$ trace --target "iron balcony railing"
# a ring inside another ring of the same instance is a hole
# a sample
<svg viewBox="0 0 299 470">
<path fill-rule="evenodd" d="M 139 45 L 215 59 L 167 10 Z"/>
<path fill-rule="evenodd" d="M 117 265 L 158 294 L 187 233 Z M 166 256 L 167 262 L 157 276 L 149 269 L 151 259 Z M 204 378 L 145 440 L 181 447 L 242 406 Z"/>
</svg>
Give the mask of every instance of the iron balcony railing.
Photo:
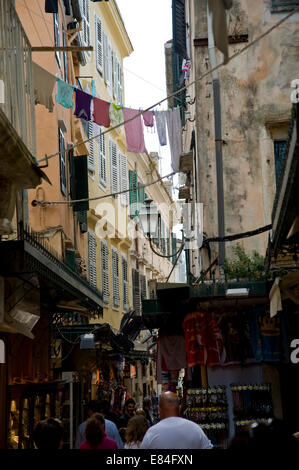
<svg viewBox="0 0 299 470">
<path fill-rule="evenodd" d="M 9 120 L 16 131 L 32 154 L 35 155 L 36 146 L 35 141 L 35 126 L 34 93 L 31 46 L 15 9 L 11 0 L 0 0 L 0 108 Z"/>
</svg>

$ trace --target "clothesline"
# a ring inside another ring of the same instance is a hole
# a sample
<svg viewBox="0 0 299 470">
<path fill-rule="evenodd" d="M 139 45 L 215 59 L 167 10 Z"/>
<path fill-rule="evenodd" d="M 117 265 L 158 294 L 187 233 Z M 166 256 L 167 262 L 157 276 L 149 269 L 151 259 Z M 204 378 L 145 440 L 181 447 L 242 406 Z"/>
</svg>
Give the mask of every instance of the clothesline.
<svg viewBox="0 0 299 470">
<path fill-rule="evenodd" d="M 94 139 L 98 139 L 99 137 L 119 128 L 120 127 L 132 121 L 142 115 L 146 112 L 151 110 L 171 98 L 181 93 L 186 90 L 191 86 L 200 81 L 204 78 L 228 63 L 240 55 L 262 39 L 269 34 L 278 27 L 289 18 L 296 13 L 299 12 L 299 6 L 292 11 L 259 36 L 237 52 L 230 57 L 226 63 L 222 62 L 213 68 L 209 70 L 203 74 L 198 78 L 154 104 L 136 114 L 135 116 L 107 129 L 96 135 L 81 142 L 74 144 L 74 148 L 87 143 Z M 41 163 L 61 154 L 62 153 L 58 151 L 50 155 L 37 160 L 37 163 Z M 63 152 L 67 152 L 66 148 Z"/>
</svg>

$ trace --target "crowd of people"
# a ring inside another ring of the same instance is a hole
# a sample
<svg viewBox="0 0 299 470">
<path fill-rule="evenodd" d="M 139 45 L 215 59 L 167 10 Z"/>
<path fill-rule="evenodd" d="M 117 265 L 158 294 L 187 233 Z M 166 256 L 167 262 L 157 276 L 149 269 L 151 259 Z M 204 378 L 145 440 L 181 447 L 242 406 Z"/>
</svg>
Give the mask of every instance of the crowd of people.
<svg viewBox="0 0 299 470">
<path fill-rule="evenodd" d="M 143 408 L 137 408 L 134 399 L 130 398 L 125 402 L 123 414 L 119 417 L 110 410 L 110 405 L 108 401 L 90 401 L 88 405 L 87 420 L 80 424 L 77 431 L 76 442 L 77 449 L 207 449 L 212 449 L 213 445 L 199 425 L 182 417 L 179 399 L 175 393 L 169 391 L 162 394 L 159 401 L 159 422 L 154 422 L 152 415 L 152 405 L 150 397 L 143 400 Z M 253 423 L 234 436 L 229 445 L 229 449 L 266 449 L 278 445 L 290 445 L 299 449 L 299 433 L 289 434 L 280 420 L 269 420 L 268 425 Z M 34 441 L 38 449 L 45 450 L 62 449 L 63 427 L 59 421 L 51 417 L 38 423 L 34 431 Z"/>
</svg>

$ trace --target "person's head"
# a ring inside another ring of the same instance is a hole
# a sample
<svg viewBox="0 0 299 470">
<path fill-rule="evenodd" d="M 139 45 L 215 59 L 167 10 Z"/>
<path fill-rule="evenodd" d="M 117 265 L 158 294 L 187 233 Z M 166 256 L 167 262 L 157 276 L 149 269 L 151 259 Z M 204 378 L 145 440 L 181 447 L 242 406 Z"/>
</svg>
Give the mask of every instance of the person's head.
<svg viewBox="0 0 299 470">
<path fill-rule="evenodd" d="M 95 413 L 100 413 L 101 411 L 100 402 L 96 400 L 92 400 L 88 402 L 87 407 L 87 413 L 88 417 L 90 417 Z"/>
<path fill-rule="evenodd" d="M 53 450 L 62 448 L 63 428 L 61 423 L 57 419 L 51 418 L 47 418 L 47 419 L 40 421 L 36 426 L 34 430 L 33 437 L 35 443 L 38 449 L 45 450 Z"/>
<path fill-rule="evenodd" d="M 151 410 L 152 408 L 152 402 L 150 398 L 149 397 L 145 397 L 143 401 L 143 409 L 146 409 Z"/>
<path fill-rule="evenodd" d="M 127 413 L 130 417 L 134 416 L 135 408 L 136 404 L 134 400 L 135 399 L 129 398 L 130 399 L 126 400 L 124 408 L 126 414 Z"/>
<path fill-rule="evenodd" d="M 105 433 L 105 420 L 103 416 L 99 413 L 95 413 L 87 420 L 85 432 L 86 440 L 90 445 L 91 447 L 95 447 L 100 444 L 100 443 L 104 437 Z"/>
<path fill-rule="evenodd" d="M 109 413 L 110 409 L 110 404 L 108 400 L 101 400 L 99 403 L 99 412 L 105 416 Z"/>
<path fill-rule="evenodd" d="M 162 392 L 159 402 L 159 412 L 160 418 L 161 420 L 170 417 L 179 417 L 180 413 L 179 404 L 179 399 L 177 395 L 173 392 L 168 391 L 163 393 Z"/>
<path fill-rule="evenodd" d="M 142 408 L 139 408 L 137 409 L 135 414 L 138 415 L 142 415 L 140 416 L 146 417 L 146 413 L 145 412 Z"/>
<path fill-rule="evenodd" d="M 148 424 L 146 419 L 144 416 L 140 415 L 136 415 L 130 419 L 127 426 L 126 431 L 126 441 L 127 443 L 134 442 L 141 442 L 148 428 Z"/>
</svg>

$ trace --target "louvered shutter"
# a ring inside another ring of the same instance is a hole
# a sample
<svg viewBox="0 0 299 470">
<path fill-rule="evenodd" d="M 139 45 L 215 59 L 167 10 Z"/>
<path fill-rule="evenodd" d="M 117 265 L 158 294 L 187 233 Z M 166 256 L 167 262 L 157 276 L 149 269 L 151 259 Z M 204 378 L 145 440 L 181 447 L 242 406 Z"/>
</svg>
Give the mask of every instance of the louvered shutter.
<svg viewBox="0 0 299 470">
<path fill-rule="evenodd" d="M 163 254 L 165 254 L 165 231 L 164 222 L 161 218 L 161 249 Z"/>
<path fill-rule="evenodd" d="M 106 150 L 105 139 L 105 135 L 101 135 L 98 139 L 98 144 L 99 156 L 98 160 L 99 166 L 99 180 L 100 184 L 106 187 Z M 101 133 L 103 130 L 103 128 L 100 128 Z"/>
<path fill-rule="evenodd" d="M 76 183 L 74 196 L 73 200 L 87 199 L 89 195 L 88 186 L 88 166 L 87 161 L 88 157 L 85 155 L 81 155 L 79 156 L 73 157 L 73 169 L 75 177 Z M 73 204 L 73 208 L 74 212 L 81 211 L 85 211 L 89 210 L 89 201 L 78 202 Z"/>
<path fill-rule="evenodd" d="M 120 190 L 123 191 L 129 189 L 128 186 L 128 176 L 127 159 L 126 155 L 120 154 L 119 153 L 119 158 L 120 176 L 119 181 L 120 179 Z M 121 194 L 121 204 L 125 206 L 127 206 L 129 202 L 128 192 Z"/>
<path fill-rule="evenodd" d="M 96 238 L 94 233 L 90 231 L 88 231 L 88 259 L 89 279 L 89 284 L 96 288 L 97 286 L 97 278 L 96 257 Z"/>
<path fill-rule="evenodd" d="M 139 213 L 140 210 L 142 205 L 143 205 L 145 198 L 145 189 L 142 183 L 138 183 L 138 203 L 137 212 Z"/>
<path fill-rule="evenodd" d="M 112 277 L 113 297 L 113 304 L 116 308 L 120 306 L 119 285 L 119 267 L 118 252 L 116 249 L 112 248 Z"/>
<path fill-rule="evenodd" d="M 146 299 L 147 297 L 147 285 L 146 276 L 144 275 L 140 275 L 141 294 L 141 299 Z"/>
<path fill-rule="evenodd" d="M 90 140 L 89 143 L 89 150 L 88 165 L 88 169 L 91 169 L 89 170 L 94 171 L 94 140 Z M 88 137 L 91 138 L 94 136 L 94 127 L 92 122 L 89 122 L 88 131 Z"/>
<path fill-rule="evenodd" d="M 111 45 L 108 39 L 108 84 L 111 91 L 112 93 L 113 77 L 113 73 L 112 54 L 112 50 Z"/>
<path fill-rule="evenodd" d="M 104 33 L 103 32 L 103 37 L 104 55 L 104 79 L 106 84 L 109 85 L 109 74 L 108 70 L 109 68 L 108 49 L 108 39 L 106 34 Z"/>
<path fill-rule="evenodd" d="M 61 191 L 64 196 L 66 196 L 66 169 L 65 148 L 65 141 L 63 133 L 61 129 L 59 129 L 59 148 L 60 168 L 60 185 Z"/>
<path fill-rule="evenodd" d="M 112 52 L 112 60 L 113 78 L 113 94 L 114 98 L 118 101 L 118 61 L 115 52 Z"/>
<path fill-rule="evenodd" d="M 130 217 L 134 219 L 137 215 L 138 192 L 137 189 L 137 172 L 130 170 L 129 171 L 129 187 L 130 191 L 129 193 L 130 213 Z"/>
<path fill-rule="evenodd" d="M 117 146 L 114 142 L 110 140 L 109 143 L 110 164 L 110 193 L 114 193 L 119 191 L 118 178 L 118 157 Z"/>
<path fill-rule="evenodd" d="M 101 265 L 102 283 L 102 287 L 103 301 L 107 303 L 109 303 L 110 294 L 109 289 L 109 277 L 108 256 L 108 247 L 106 242 L 105 241 L 101 241 Z"/>
<path fill-rule="evenodd" d="M 126 311 L 127 311 L 129 307 L 128 292 L 128 271 L 127 260 L 125 255 L 122 255 L 122 273 L 123 293 L 123 310 Z"/>
<path fill-rule="evenodd" d="M 95 33 L 96 53 L 96 65 L 97 69 L 102 75 L 103 71 L 103 38 L 102 23 L 101 19 L 97 16 L 95 18 Z"/>
<path fill-rule="evenodd" d="M 169 256 L 171 254 L 170 249 L 170 236 L 169 229 L 167 226 L 167 255 Z"/>
<path fill-rule="evenodd" d="M 64 81 L 68 83 L 69 79 L 68 70 L 68 52 L 65 51 L 63 54 L 64 58 Z M 64 46 L 68 46 L 67 41 L 66 33 L 64 24 L 62 24 L 63 45 Z"/>
<path fill-rule="evenodd" d="M 58 13 L 54 13 L 53 17 L 54 19 L 54 42 L 55 46 L 60 46 L 60 30 L 59 19 L 59 15 Z M 55 51 L 55 55 L 60 68 L 61 68 L 61 58 L 60 53 L 59 51 Z"/>
<path fill-rule="evenodd" d="M 90 45 L 90 11 L 89 0 L 81 0 L 82 10 L 81 10 L 83 14 L 82 16 L 83 22 L 83 40 L 86 46 Z"/>
<path fill-rule="evenodd" d="M 172 233 L 172 253 L 176 253 L 177 251 L 177 242 L 176 235 Z M 173 256 L 172 258 L 172 262 L 174 265 L 176 258 L 176 256 Z"/>
<path fill-rule="evenodd" d="M 133 306 L 136 315 L 140 315 L 141 311 L 141 307 L 140 290 L 140 282 L 139 273 L 136 269 L 132 269 L 132 278 L 133 298 Z"/>
<path fill-rule="evenodd" d="M 185 8 L 185 0 L 172 0 L 173 24 L 173 50 L 182 57 L 185 58 L 187 57 L 186 48 L 186 31 Z"/>
<path fill-rule="evenodd" d="M 123 101 L 122 94 L 122 69 L 120 63 L 118 63 L 118 97 L 117 97 L 119 105 L 120 103 L 121 105 Z"/>
</svg>

